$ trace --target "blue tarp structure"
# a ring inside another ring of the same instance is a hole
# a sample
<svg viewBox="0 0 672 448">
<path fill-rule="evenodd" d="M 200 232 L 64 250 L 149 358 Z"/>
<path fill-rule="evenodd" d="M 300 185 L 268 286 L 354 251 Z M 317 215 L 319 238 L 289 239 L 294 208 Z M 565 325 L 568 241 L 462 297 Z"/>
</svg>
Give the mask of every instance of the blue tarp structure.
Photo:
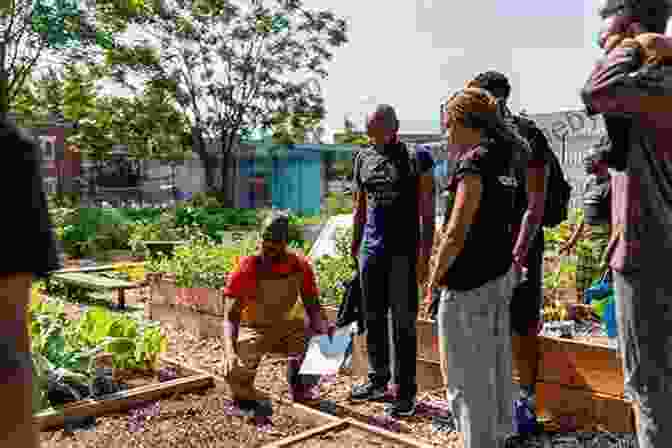
<svg viewBox="0 0 672 448">
<path fill-rule="evenodd" d="M 275 144 L 268 138 L 264 140 L 246 141 L 247 145 L 255 148 L 239 158 L 239 169 L 241 188 L 239 202 L 241 208 L 257 208 L 263 206 L 263 202 L 269 199 L 273 207 L 280 209 L 287 209 L 304 216 L 314 216 L 319 214 L 321 210 L 323 192 L 322 165 L 327 153 L 336 152 L 342 157 L 351 158 L 351 145 L 298 144 L 294 145 Z"/>
</svg>

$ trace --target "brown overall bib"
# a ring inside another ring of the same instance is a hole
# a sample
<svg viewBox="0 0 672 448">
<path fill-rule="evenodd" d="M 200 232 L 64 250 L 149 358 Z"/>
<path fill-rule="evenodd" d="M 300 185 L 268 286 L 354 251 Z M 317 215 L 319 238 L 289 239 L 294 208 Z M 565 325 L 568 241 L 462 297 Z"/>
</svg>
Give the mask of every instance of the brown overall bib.
<svg viewBox="0 0 672 448">
<path fill-rule="evenodd" d="M 235 343 L 235 349 L 244 367 L 236 367 L 226 378 L 232 390 L 233 398 L 239 400 L 260 400 L 268 398 L 254 388 L 254 381 L 259 364 L 266 354 L 281 354 L 289 357 L 288 374 L 289 389 L 291 394 L 299 392 L 298 381 L 298 371 L 305 352 L 305 328 L 303 320 L 289 318 L 290 314 L 300 296 L 302 272 L 292 272 L 288 274 L 276 274 L 259 268 L 257 274 L 256 300 L 245 304 L 242 310 L 242 331 L 245 335 L 246 344 L 239 348 L 238 339 Z"/>
</svg>

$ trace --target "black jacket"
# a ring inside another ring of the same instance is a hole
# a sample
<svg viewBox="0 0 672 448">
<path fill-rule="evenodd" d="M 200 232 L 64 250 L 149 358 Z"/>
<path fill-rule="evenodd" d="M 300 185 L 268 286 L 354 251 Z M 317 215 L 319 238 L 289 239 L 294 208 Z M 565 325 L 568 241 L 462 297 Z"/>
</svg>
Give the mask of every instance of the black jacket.
<svg viewBox="0 0 672 448">
<path fill-rule="evenodd" d="M 364 319 L 362 305 L 361 284 L 359 274 L 355 274 L 352 280 L 346 285 L 346 289 L 341 304 L 340 304 L 336 320 L 336 327 L 341 328 L 351 324 L 356 321 L 358 325 L 358 334 L 363 334 L 365 329 L 364 324 Z"/>
</svg>

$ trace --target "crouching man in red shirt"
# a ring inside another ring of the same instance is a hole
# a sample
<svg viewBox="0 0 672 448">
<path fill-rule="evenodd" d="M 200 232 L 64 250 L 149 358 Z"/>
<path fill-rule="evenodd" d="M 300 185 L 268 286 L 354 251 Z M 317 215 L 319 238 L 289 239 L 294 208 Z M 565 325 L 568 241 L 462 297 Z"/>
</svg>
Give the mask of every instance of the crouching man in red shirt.
<svg viewBox="0 0 672 448">
<path fill-rule="evenodd" d="M 287 250 L 289 231 L 289 215 L 276 213 L 264 222 L 260 254 L 242 259 L 236 271 L 232 273 L 223 292 L 225 320 L 224 342 L 225 346 L 224 375 L 230 386 L 236 406 L 244 411 L 256 412 L 260 402 L 267 398 L 253 387 L 257 368 L 264 355 L 268 353 L 280 353 L 289 355 L 288 374 L 289 393 L 295 401 L 314 400 L 318 377 L 297 374 L 305 352 L 307 338 L 325 333 L 332 337 L 334 326 L 329 324 L 319 302 L 319 293 L 312 267 L 306 258 Z M 304 320 L 291 319 L 291 313 L 300 297 L 306 310 Z M 239 347 L 239 329 L 242 321 L 246 342 Z"/>
</svg>

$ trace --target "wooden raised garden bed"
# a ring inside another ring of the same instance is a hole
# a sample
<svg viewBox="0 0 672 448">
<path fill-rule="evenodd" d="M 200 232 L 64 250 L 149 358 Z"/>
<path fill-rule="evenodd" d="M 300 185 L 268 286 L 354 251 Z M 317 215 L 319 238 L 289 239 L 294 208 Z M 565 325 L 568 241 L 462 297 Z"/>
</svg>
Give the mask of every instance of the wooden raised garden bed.
<svg viewBox="0 0 672 448">
<path fill-rule="evenodd" d="M 177 287 L 173 278 L 169 275 L 152 274 L 148 276 L 150 291 L 150 302 L 145 305 L 145 318 L 152 320 L 172 324 L 184 328 L 190 333 L 199 337 L 218 337 L 222 335 L 223 329 L 222 325 L 223 303 L 221 291 L 207 288 L 185 288 Z"/>
<path fill-rule="evenodd" d="M 578 428 L 595 423 L 602 424 L 612 432 L 634 432 L 631 401 L 623 399 L 624 383 L 620 360 L 616 351 L 607 347 L 557 338 L 538 336 L 540 346 L 539 375 L 537 379 L 537 391 L 538 415 L 549 421 L 572 420 Z M 444 386 L 441 372 L 438 351 L 423 350 L 426 357 L 419 354 L 417 361 L 417 378 L 419 390 L 435 390 Z M 357 335 L 354 340 L 352 370 L 353 376 L 366 376 L 368 371 L 367 348 L 365 338 Z M 418 324 L 418 340 L 422 331 L 430 331 Z M 514 366 L 514 381 L 517 381 L 518 374 Z"/>
<path fill-rule="evenodd" d="M 68 419 L 78 417 L 96 417 L 108 414 L 123 412 L 148 402 L 177 394 L 186 393 L 211 387 L 215 385 L 212 375 L 195 371 L 185 366 L 166 360 L 162 360 L 163 366 L 175 368 L 179 378 L 163 382 L 153 381 L 145 375 L 133 375 L 126 383 L 130 385 L 141 384 L 123 391 L 107 395 L 99 399 L 86 399 L 55 408 L 47 409 L 38 413 L 33 416 L 34 424 L 42 431 L 63 426 Z"/>
</svg>

